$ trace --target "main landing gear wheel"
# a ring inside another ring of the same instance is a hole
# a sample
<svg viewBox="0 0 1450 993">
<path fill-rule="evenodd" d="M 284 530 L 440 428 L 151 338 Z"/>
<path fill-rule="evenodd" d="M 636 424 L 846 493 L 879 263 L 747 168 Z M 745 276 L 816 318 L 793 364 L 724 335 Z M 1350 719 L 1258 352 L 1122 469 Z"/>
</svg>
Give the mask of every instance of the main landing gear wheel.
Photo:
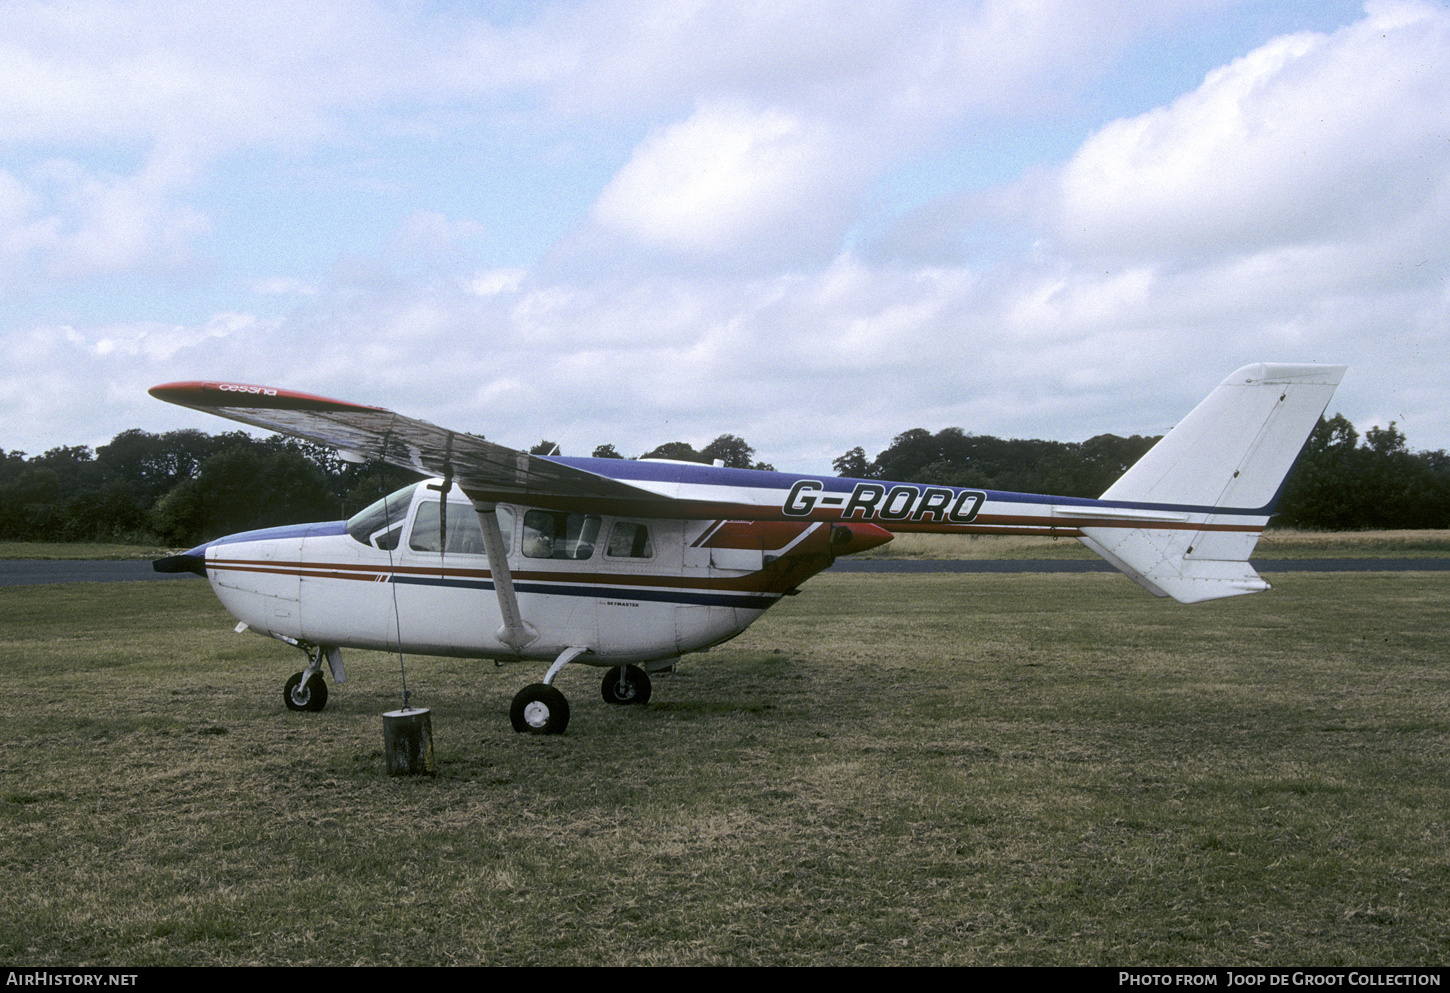
<svg viewBox="0 0 1450 993">
<path fill-rule="evenodd" d="M 612 667 L 604 677 L 601 688 L 602 695 L 605 702 L 615 704 L 643 704 L 649 701 L 651 693 L 651 682 L 646 672 L 634 665 Z"/>
<path fill-rule="evenodd" d="M 297 672 L 284 683 L 283 697 L 285 705 L 289 710 L 318 712 L 324 709 L 327 701 L 328 691 L 325 681 L 320 673 L 315 673 L 303 684 L 303 672 Z"/>
<path fill-rule="evenodd" d="M 545 734 L 559 734 L 564 732 L 569 720 L 569 707 L 565 696 L 551 685 L 538 683 L 523 688 L 515 697 L 511 705 L 510 716 L 514 730 L 520 733 Z"/>
</svg>

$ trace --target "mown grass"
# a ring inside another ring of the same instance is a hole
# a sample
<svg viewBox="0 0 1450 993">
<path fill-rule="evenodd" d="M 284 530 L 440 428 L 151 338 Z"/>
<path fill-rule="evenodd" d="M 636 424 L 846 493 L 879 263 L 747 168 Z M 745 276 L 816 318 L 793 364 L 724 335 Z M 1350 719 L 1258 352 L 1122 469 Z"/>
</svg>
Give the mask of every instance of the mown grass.
<svg viewBox="0 0 1450 993">
<path fill-rule="evenodd" d="M 383 771 L 381 712 L 398 706 L 396 657 L 350 652 L 353 677 L 320 715 L 284 711 L 279 688 L 301 654 L 253 636 L 237 636 L 203 581 L 0 589 L 0 676 L 7 716 L 0 737 L 0 961 L 12 964 L 1238 964 L 1442 964 L 1446 959 L 1450 698 L 1444 620 L 1450 576 L 1423 574 L 1283 575 L 1271 593 L 1185 608 L 1153 599 L 1119 576 L 821 575 L 732 644 L 687 660 L 643 708 L 612 708 L 598 699 L 598 670 L 570 667 L 558 679 L 575 711 L 566 736 L 527 738 L 508 729 L 508 699 L 542 669 L 408 657 L 414 703 L 432 707 L 440 775 L 394 780 Z"/>
</svg>

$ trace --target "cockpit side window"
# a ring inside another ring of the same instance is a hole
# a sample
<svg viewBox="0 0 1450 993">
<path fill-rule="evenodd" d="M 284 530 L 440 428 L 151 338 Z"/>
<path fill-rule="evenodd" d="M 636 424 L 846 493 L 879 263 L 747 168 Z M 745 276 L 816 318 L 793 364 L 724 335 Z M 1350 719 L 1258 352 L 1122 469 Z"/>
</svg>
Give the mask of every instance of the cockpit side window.
<svg viewBox="0 0 1450 993">
<path fill-rule="evenodd" d="M 602 519 L 596 515 L 535 510 L 529 510 L 524 517 L 522 550 L 525 557 L 582 560 L 592 557 L 601 529 Z"/>
<path fill-rule="evenodd" d="M 648 526 L 642 523 L 622 521 L 613 525 L 606 551 L 606 556 L 620 558 L 652 558 L 654 554 Z"/>
<path fill-rule="evenodd" d="M 477 513 L 471 504 L 448 502 L 446 519 L 446 536 L 440 533 L 440 501 L 426 500 L 418 505 L 409 539 L 409 546 L 413 551 L 441 553 L 448 555 L 465 554 L 484 555 L 486 550 L 481 525 Z M 498 516 L 506 552 L 511 550 L 513 515 L 507 509 L 499 507 Z"/>
</svg>

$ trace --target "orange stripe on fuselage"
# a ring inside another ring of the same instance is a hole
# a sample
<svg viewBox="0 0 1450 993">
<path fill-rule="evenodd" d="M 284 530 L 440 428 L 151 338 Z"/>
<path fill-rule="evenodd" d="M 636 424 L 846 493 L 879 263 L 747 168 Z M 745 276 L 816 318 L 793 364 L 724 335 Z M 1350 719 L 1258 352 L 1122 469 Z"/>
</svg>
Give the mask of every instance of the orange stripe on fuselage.
<svg viewBox="0 0 1450 993">
<path fill-rule="evenodd" d="M 207 568 L 226 571 L 326 579 L 383 582 L 394 576 L 484 581 L 492 581 L 492 572 L 486 569 L 363 566 L 343 563 L 318 563 L 272 560 L 218 559 L 207 561 Z M 516 583 L 548 583 L 585 586 L 648 587 L 686 591 L 723 591 L 749 593 L 774 593 L 772 578 L 763 571 L 732 578 L 700 578 L 665 575 L 528 571 L 514 571 L 510 574 Z"/>
</svg>

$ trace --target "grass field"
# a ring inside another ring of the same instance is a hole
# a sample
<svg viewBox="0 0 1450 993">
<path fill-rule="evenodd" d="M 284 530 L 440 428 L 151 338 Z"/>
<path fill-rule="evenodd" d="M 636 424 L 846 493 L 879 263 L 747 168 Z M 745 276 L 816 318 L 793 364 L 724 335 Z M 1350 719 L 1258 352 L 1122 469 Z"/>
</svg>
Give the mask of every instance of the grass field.
<svg viewBox="0 0 1450 993">
<path fill-rule="evenodd" d="M 351 652 L 352 679 L 321 714 L 285 712 L 279 690 L 301 653 L 253 636 L 237 636 L 203 581 L 0 588 L 0 685 L 7 714 L 0 737 L 0 962 L 28 965 L 375 964 L 745 964 L 1438 965 L 1449 959 L 1450 675 L 1446 660 L 1450 574 L 1282 575 L 1271 593 L 1185 608 L 1149 597 L 1119 575 L 821 575 L 733 643 L 687 660 L 643 708 L 612 708 L 598 699 L 599 670 L 570 667 L 558 679 L 575 711 L 566 736 L 519 737 L 507 725 L 509 698 L 542 669 L 409 657 L 406 668 L 415 703 L 433 708 L 439 776 L 392 780 L 383 771 L 381 712 L 399 705 L 396 657 Z"/>
</svg>

